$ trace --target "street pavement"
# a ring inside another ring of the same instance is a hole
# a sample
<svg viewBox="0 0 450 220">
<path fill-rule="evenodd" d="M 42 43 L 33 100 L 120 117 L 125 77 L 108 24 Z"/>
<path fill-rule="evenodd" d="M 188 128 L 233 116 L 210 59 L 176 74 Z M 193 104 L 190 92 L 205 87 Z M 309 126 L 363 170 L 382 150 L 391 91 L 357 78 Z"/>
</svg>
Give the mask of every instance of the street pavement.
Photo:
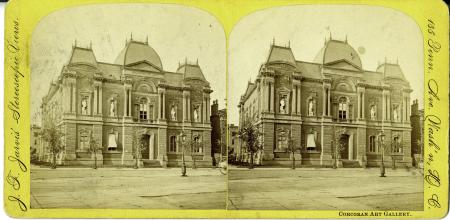
<svg viewBox="0 0 450 220">
<path fill-rule="evenodd" d="M 300 168 L 293 170 L 286 168 L 257 168 L 253 169 L 232 167 L 229 171 L 229 188 L 228 209 L 261 210 L 423 210 L 423 175 L 415 169 L 408 170 L 404 169 L 386 169 L 386 177 L 379 177 L 379 168 L 341 168 L 337 169 L 319 168 Z"/>
<path fill-rule="evenodd" d="M 89 168 L 58 168 L 54 170 L 48 168 L 32 167 L 31 172 L 31 208 L 124 208 L 131 209 L 135 208 L 152 209 L 224 209 L 226 205 L 226 176 L 221 174 L 218 169 L 209 168 L 187 169 L 188 177 L 181 177 L 180 168 L 142 168 L 138 169 L 126 168 L 100 168 L 96 170 Z"/>
</svg>

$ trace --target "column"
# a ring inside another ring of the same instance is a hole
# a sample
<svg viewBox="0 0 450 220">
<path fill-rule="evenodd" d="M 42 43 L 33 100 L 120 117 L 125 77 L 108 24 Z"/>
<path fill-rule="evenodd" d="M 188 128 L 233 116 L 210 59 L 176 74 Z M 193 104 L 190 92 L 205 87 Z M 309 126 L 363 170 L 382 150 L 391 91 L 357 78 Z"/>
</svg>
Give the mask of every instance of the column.
<svg viewBox="0 0 450 220">
<path fill-rule="evenodd" d="M 386 119 L 389 120 L 390 120 L 391 116 L 391 105 L 390 101 L 391 99 L 389 90 L 386 95 L 387 97 L 387 107 L 386 112 L 387 110 L 387 115 Z"/>
<path fill-rule="evenodd" d="M 123 101 L 124 111 L 123 116 L 126 117 L 124 116 L 128 116 L 128 90 L 125 86 L 124 88 L 124 103 Z"/>
<path fill-rule="evenodd" d="M 72 91 L 71 98 L 72 96 L 71 101 L 71 106 L 72 104 L 71 112 L 75 113 L 77 112 L 76 109 L 76 83 L 71 83 L 70 86 L 71 84 Z"/>
<path fill-rule="evenodd" d="M 382 92 L 382 121 L 386 120 L 386 97 L 384 89 Z"/>
<path fill-rule="evenodd" d="M 292 91 L 291 94 L 291 100 L 292 100 L 290 104 L 291 108 L 291 113 L 292 115 L 296 114 L 296 89 L 295 84 L 291 90 Z"/>
<path fill-rule="evenodd" d="M 190 92 L 188 92 L 187 95 L 187 120 L 190 121 L 191 121 L 191 107 L 190 96 Z"/>
<path fill-rule="evenodd" d="M 274 87 L 272 82 L 270 82 L 269 85 L 271 89 L 270 90 L 270 110 L 271 112 L 275 112 L 274 107 Z"/>
<path fill-rule="evenodd" d="M 162 119 L 162 90 L 158 89 L 158 119 Z"/>
<path fill-rule="evenodd" d="M 126 116 L 132 116 L 131 110 L 132 112 L 132 104 L 131 106 L 132 101 L 131 90 L 129 87 L 128 92 L 128 115 Z"/>
<path fill-rule="evenodd" d="M 97 90 L 98 92 L 98 86 L 94 84 L 94 100 L 93 111 L 93 115 L 97 115 L 98 105 L 98 95 Z"/>
<path fill-rule="evenodd" d="M 209 102 L 209 98 L 208 96 L 204 99 L 206 99 L 206 105 L 205 105 L 206 107 L 205 112 L 206 110 L 205 121 L 205 122 L 209 122 L 209 111 L 210 107 Z"/>
<path fill-rule="evenodd" d="M 326 88 L 324 86 L 323 88 L 322 103 L 322 116 L 325 116 L 326 114 L 326 100 L 327 100 L 326 96 L 327 96 L 326 92 Z"/>
<path fill-rule="evenodd" d="M 301 85 L 300 83 L 297 87 L 297 112 L 300 116 L 301 112 L 301 101 L 302 103 L 301 98 Z"/>
<path fill-rule="evenodd" d="M 165 111 L 165 106 L 166 102 L 165 95 L 165 90 L 162 90 L 162 117 L 164 120 L 166 116 Z"/>
<path fill-rule="evenodd" d="M 182 120 L 183 122 L 186 121 L 186 116 L 187 106 L 186 99 L 186 95 L 185 91 L 183 91 L 182 96 L 183 96 L 182 103 Z"/>
<path fill-rule="evenodd" d="M 359 91 L 357 92 L 358 100 L 358 117 L 356 118 L 361 118 L 361 103 L 362 105 L 361 100 L 361 92 Z"/>
<path fill-rule="evenodd" d="M 102 95 L 102 86 L 100 83 L 99 88 L 99 95 L 98 93 L 99 97 L 99 107 L 98 114 L 102 115 L 103 111 L 102 113 L 102 106 L 103 102 Z M 117 106 L 117 101 L 116 104 Z"/>
<path fill-rule="evenodd" d="M 264 79 L 263 78 L 261 83 L 262 87 L 262 91 L 261 93 L 262 93 L 261 97 L 262 103 L 262 112 L 264 112 L 268 111 L 267 100 L 267 87 L 266 83 Z"/>
<path fill-rule="evenodd" d="M 328 116 L 331 116 L 331 91 L 330 91 L 331 89 L 329 88 L 327 89 L 328 93 L 327 95 L 328 99 L 327 102 L 328 100 L 328 106 L 327 104 L 328 109 L 327 110 Z"/>
<path fill-rule="evenodd" d="M 365 90 L 363 90 L 362 93 L 362 117 L 364 120 L 365 116 Z"/>
</svg>

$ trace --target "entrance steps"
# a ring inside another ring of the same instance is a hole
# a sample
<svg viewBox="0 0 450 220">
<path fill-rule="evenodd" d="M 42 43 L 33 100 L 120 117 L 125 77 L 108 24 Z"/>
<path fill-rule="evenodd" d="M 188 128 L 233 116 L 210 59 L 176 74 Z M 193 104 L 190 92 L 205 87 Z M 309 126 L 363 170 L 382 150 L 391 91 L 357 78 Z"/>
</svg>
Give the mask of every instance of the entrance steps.
<svg viewBox="0 0 450 220">
<path fill-rule="evenodd" d="M 341 160 L 342 162 L 342 166 L 345 168 L 361 168 L 360 163 L 359 165 L 359 161 L 355 160 Z"/>
<path fill-rule="evenodd" d="M 149 168 L 160 168 L 162 167 L 160 161 L 158 160 L 142 159 L 143 165 L 144 167 Z"/>
</svg>

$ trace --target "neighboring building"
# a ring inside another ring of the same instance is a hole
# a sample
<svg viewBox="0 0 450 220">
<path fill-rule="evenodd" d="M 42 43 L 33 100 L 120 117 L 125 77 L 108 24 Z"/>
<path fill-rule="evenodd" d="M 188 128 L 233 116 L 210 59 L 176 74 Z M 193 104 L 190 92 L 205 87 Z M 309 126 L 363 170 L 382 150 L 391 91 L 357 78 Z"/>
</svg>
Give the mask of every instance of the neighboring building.
<svg viewBox="0 0 450 220">
<path fill-rule="evenodd" d="M 347 42 L 330 39 L 325 41 L 323 48 L 319 51 L 313 63 L 296 60 L 290 47 L 271 45 L 267 60 L 261 66 L 255 81 L 249 82 L 246 91 L 241 97 L 239 107 L 240 118 L 239 123 L 240 128 L 250 123 L 258 126 L 263 149 L 262 156 L 265 165 L 289 163 L 288 145 L 291 136 L 295 148 L 301 149 L 301 165 L 310 165 L 331 166 L 335 155 L 348 165 L 355 166 L 378 166 L 381 161 L 381 147 L 379 139 L 381 132 L 385 135 L 384 142 L 387 149 L 385 160 L 389 167 L 393 157 L 397 166 L 411 166 L 411 125 L 409 121 L 411 88 L 398 63 L 385 62 L 379 65 L 375 71 L 364 70 L 359 55 Z M 336 141 L 343 147 L 336 155 Z"/>
<path fill-rule="evenodd" d="M 212 144 L 211 151 L 211 157 L 216 158 L 219 156 L 215 154 L 220 154 L 220 147 L 219 145 L 221 137 L 221 125 L 219 112 L 218 105 L 218 101 L 214 100 L 212 105 L 211 106 L 211 114 L 210 118 L 212 130 L 211 133 L 211 146 Z"/>
<path fill-rule="evenodd" d="M 411 156 L 415 159 L 414 162 L 416 165 L 421 156 L 423 157 L 423 130 L 424 114 L 423 109 L 419 111 L 419 107 L 418 100 L 414 100 L 412 105 L 411 106 L 411 114 L 410 118 L 412 130 L 411 133 Z"/>
<path fill-rule="evenodd" d="M 212 125 L 211 140 L 212 147 L 211 156 L 214 157 L 217 161 L 219 160 L 221 155 L 226 155 L 226 121 L 227 123 L 226 114 L 226 110 L 224 109 L 219 110 L 219 107 L 218 100 L 214 100 L 212 105 L 211 106 L 211 127 Z"/>
<path fill-rule="evenodd" d="M 181 164 L 182 143 L 180 139 L 187 141 L 191 140 L 201 143 L 199 148 L 195 149 L 193 154 L 196 158 L 198 165 L 210 166 L 211 137 L 210 108 L 210 95 L 212 91 L 208 82 L 205 78 L 198 63 L 188 63 L 187 59 L 175 72 L 164 70 L 161 59 L 155 50 L 145 42 L 140 42 L 132 39 L 127 42 L 114 63 L 107 63 L 98 61 L 91 47 L 83 48 L 75 44 L 67 64 L 63 66 L 61 73 L 57 81 L 52 83 L 48 93 L 43 99 L 42 107 L 44 128 L 53 117 L 65 135 L 63 140 L 65 147 L 62 157 L 64 164 L 92 164 L 93 158 L 90 152 L 91 138 L 98 144 L 97 158 L 100 164 L 109 165 L 132 165 L 136 156 L 143 160 L 144 165 L 161 166 L 176 166 Z M 184 138 L 180 135 L 183 130 Z M 141 146 L 139 152 L 137 146 Z"/>
<path fill-rule="evenodd" d="M 239 143 L 239 131 L 238 126 L 236 126 L 233 124 L 229 124 L 228 127 L 228 136 L 227 134 L 228 139 L 227 140 L 228 152 L 233 152 L 233 154 L 237 155 L 240 150 Z"/>
<path fill-rule="evenodd" d="M 227 155 L 227 142 L 226 144 L 227 138 L 227 113 L 226 109 L 221 109 L 220 111 L 219 109 L 220 125 L 220 137 L 222 147 L 221 148 L 222 155 Z"/>
<path fill-rule="evenodd" d="M 45 152 L 43 147 L 41 135 L 41 127 L 36 125 L 31 125 L 30 140 L 31 149 L 30 150 L 31 161 L 39 161 L 44 159 L 47 152 Z"/>
</svg>

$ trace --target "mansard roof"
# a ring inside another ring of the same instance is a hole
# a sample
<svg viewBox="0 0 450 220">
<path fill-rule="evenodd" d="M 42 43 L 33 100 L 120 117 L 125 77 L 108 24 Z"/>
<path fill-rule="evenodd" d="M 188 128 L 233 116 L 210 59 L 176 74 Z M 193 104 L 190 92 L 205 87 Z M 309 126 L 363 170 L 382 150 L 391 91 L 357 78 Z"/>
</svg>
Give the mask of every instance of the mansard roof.
<svg viewBox="0 0 450 220">
<path fill-rule="evenodd" d="M 92 48 L 85 48 L 77 46 L 73 46 L 71 56 L 69 60 L 69 64 L 89 64 L 95 66 L 97 66 L 97 61 L 96 59 L 93 51 Z"/>
<path fill-rule="evenodd" d="M 115 61 L 115 64 L 126 66 L 134 64 L 141 62 L 146 62 L 155 67 L 159 70 L 163 70 L 161 59 L 157 53 L 152 47 L 148 45 L 148 42 L 141 42 L 133 40 L 129 40 L 126 44 L 122 51 L 119 54 Z"/>
<path fill-rule="evenodd" d="M 324 65 L 333 64 L 339 62 L 344 61 L 348 63 L 361 70 L 362 70 L 362 63 L 360 58 L 358 54 L 354 48 L 348 44 L 347 40 L 343 41 L 335 40 L 331 39 L 326 41 L 324 46 L 315 57 L 314 62 L 319 63 Z"/>
<path fill-rule="evenodd" d="M 306 78 L 320 79 L 324 79 L 325 78 L 321 70 L 322 66 L 321 65 L 316 63 L 312 63 L 301 61 L 296 61 L 296 71 L 300 72 L 301 75 Z"/>
<path fill-rule="evenodd" d="M 386 62 L 378 66 L 376 71 L 382 73 L 383 73 L 385 78 L 393 78 L 397 79 L 406 80 L 404 76 L 403 72 L 401 68 L 398 63 L 392 64 L 394 63 L 388 63 Z"/>
<path fill-rule="evenodd" d="M 200 67 L 198 64 L 198 62 L 194 64 L 190 64 L 186 61 L 185 63 L 180 65 L 177 70 L 176 72 L 179 73 L 183 74 L 183 78 L 186 79 L 197 79 L 207 82 L 207 81 L 204 76 Z"/>
<path fill-rule="evenodd" d="M 291 65 L 295 66 L 295 58 L 292 51 L 290 47 L 286 47 L 278 46 L 273 44 L 270 49 L 268 58 L 267 59 L 266 63 L 282 63 L 291 64 Z"/>
</svg>

